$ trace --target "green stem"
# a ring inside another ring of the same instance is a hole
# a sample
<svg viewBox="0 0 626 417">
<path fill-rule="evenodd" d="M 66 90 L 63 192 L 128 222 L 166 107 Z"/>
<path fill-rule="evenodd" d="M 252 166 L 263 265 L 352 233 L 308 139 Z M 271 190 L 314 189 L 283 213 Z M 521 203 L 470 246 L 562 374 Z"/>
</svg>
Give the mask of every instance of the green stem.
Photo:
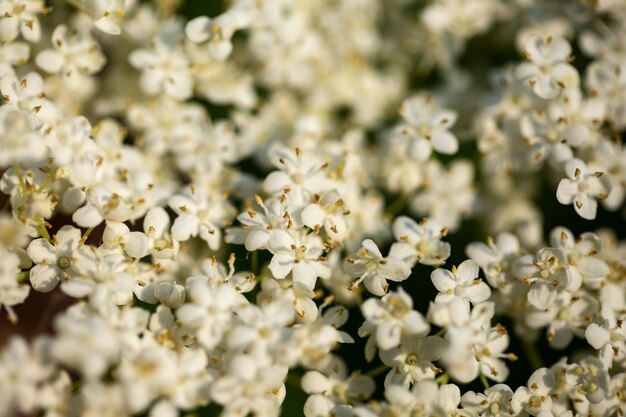
<svg viewBox="0 0 626 417">
<path fill-rule="evenodd" d="M 484 389 L 486 390 L 490 388 L 490 385 L 485 375 L 481 372 L 479 375 L 480 380 L 483 385 Z"/>
<path fill-rule="evenodd" d="M 45 225 L 44 220 L 41 216 L 38 216 L 39 223 L 37 227 L 37 229 L 42 237 L 47 241 L 50 243 L 52 243 L 51 237 L 50 236 Z"/>
<path fill-rule="evenodd" d="M 92 232 L 93 232 L 94 228 L 95 227 L 91 227 L 86 230 L 81 239 L 82 243 L 84 244 Z"/>
<path fill-rule="evenodd" d="M 401 194 L 400 196 L 389 205 L 385 211 L 385 213 L 389 216 L 394 217 L 405 207 L 408 202 L 408 196 L 405 194 Z"/>
<path fill-rule="evenodd" d="M 50 183 L 56 174 L 57 170 L 56 168 L 51 168 L 48 173 L 46 177 L 40 186 L 37 191 L 37 193 L 41 193 Z"/>
<path fill-rule="evenodd" d="M 20 282 L 24 282 L 28 280 L 30 275 L 30 271 L 23 271 L 17 274 L 17 281 Z"/>
<path fill-rule="evenodd" d="M 441 385 L 447 384 L 450 378 L 449 375 L 445 372 L 435 379 L 435 382 Z"/>
<path fill-rule="evenodd" d="M 251 264 L 252 274 L 253 272 L 256 276 L 259 272 L 258 267 L 258 250 L 257 252 L 256 250 L 251 253 Z"/>
<path fill-rule="evenodd" d="M 299 375 L 292 373 L 288 373 L 285 382 L 285 384 L 291 386 L 296 389 L 301 390 L 301 379 Z"/>
<path fill-rule="evenodd" d="M 525 342 L 522 344 L 527 362 L 532 368 L 534 370 L 538 369 L 543 367 L 543 362 L 536 347 L 533 343 Z"/>
<path fill-rule="evenodd" d="M 19 165 L 14 165 L 13 167 L 15 172 L 18 179 L 18 182 L 23 193 L 23 194 L 27 194 L 28 193 L 28 189 L 25 182 L 23 173 Z"/>
<path fill-rule="evenodd" d="M 389 370 L 391 368 L 386 365 L 382 364 L 378 366 L 377 367 L 370 370 L 366 373 L 367 376 L 374 377 L 379 375 Z"/>
<path fill-rule="evenodd" d="M 445 327 L 443 328 L 441 328 L 435 335 L 435 336 L 439 336 L 440 337 L 444 336 L 447 330 Z"/>
</svg>

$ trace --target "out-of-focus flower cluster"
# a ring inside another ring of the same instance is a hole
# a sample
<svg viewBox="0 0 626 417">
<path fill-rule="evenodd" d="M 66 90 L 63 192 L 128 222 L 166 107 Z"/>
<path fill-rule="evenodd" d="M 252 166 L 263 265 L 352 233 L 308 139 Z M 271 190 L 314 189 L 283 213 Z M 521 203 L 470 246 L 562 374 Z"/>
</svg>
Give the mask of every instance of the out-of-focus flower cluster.
<svg viewBox="0 0 626 417">
<path fill-rule="evenodd" d="M 219 15 L 183 19 L 177 1 L 91 0 L 0 0 L 0 191 L 7 196 L 0 212 L 0 305 L 12 323 L 19 319 L 15 310 L 32 292 L 61 292 L 75 302 L 53 318 L 53 332 L 30 340 L 11 336 L 0 350 L 0 416 L 31 413 L 46 416 L 131 416 L 168 417 L 211 409 L 223 416 L 279 416 L 289 383 L 307 394 L 305 417 L 442 416 L 524 417 L 623 416 L 626 412 L 626 246 L 611 229 L 597 230 L 591 221 L 602 211 L 621 211 L 626 194 L 626 153 L 619 138 L 626 128 L 626 4 L 621 0 L 568 1 L 518 0 L 231 0 Z M 536 195 L 546 186 L 552 199 L 576 212 L 588 231 L 577 236 L 565 225 L 554 228 L 544 240 L 543 212 Z M 510 60 L 497 64 L 467 50 L 475 39 L 508 40 Z M 532 354 L 532 344 L 543 336 L 554 349 L 576 348 L 577 356 L 542 364 Z M 421 312 L 413 304 L 425 295 L 406 290 L 422 268 L 431 268 L 430 281 L 437 294 Z M 364 361 L 383 363 L 374 369 L 351 369 L 337 348 L 364 338 Z M 509 363 L 524 355 L 537 365 L 526 386 L 509 386 Z M 486 232 L 464 248 L 448 243 L 469 217 L 482 222 Z M 509 331 L 531 350 L 511 349 Z M 463 252 L 466 260 L 454 267 L 447 258 Z M 349 312 L 359 331 L 345 332 Z M 474 392 L 466 386 L 480 380 L 485 390 Z M 386 374 L 379 387 L 373 377 Z M 476 157 L 462 149 L 475 147 Z"/>
</svg>

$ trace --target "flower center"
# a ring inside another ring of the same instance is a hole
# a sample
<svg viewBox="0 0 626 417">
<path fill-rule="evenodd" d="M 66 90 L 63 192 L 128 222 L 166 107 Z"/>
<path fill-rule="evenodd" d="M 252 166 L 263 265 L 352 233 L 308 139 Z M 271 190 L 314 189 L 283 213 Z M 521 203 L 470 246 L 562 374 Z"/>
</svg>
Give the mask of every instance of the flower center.
<svg viewBox="0 0 626 417">
<path fill-rule="evenodd" d="M 59 257 L 57 261 L 57 266 L 62 269 L 67 269 L 70 265 L 70 259 L 66 257 Z"/>
</svg>

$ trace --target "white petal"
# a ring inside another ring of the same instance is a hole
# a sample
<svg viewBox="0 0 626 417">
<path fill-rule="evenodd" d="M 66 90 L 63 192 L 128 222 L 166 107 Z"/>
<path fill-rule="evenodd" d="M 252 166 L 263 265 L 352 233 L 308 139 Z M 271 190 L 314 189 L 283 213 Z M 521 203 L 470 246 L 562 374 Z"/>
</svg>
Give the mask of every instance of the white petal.
<svg viewBox="0 0 626 417">
<path fill-rule="evenodd" d="M 449 155 L 457 152 L 459 147 L 457 138 L 451 133 L 447 131 L 442 131 L 433 133 L 432 140 L 432 145 L 434 149 L 438 152 Z"/>
<path fill-rule="evenodd" d="M 274 278 L 281 279 L 285 278 L 291 271 L 293 267 L 294 263 L 294 259 L 292 256 L 283 254 L 275 254 L 272 259 L 268 267 L 273 274 Z"/>
<path fill-rule="evenodd" d="M 185 28 L 185 33 L 188 39 L 195 43 L 200 43 L 205 41 L 209 39 L 209 30 L 211 22 L 211 19 L 205 16 L 200 16 L 193 19 L 188 22 Z"/>
<path fill-rule="evenodd" d="M 59 281 L 59 277 L 56 270 L 52 267 L 47 265 L 35 265 L 30 271 L 30 281 L 33 287 L 36 291 L 43 292 L 47 292 L 51 291 L 55 288 Z"/>
<path fill-rule="evenodd" d="M 185 241 L 198 234 L 198 221 L 197 217 L 192 215 L 186 214 L 180 214 L 176 219 L 173 224 L 171 232 L 173 237 L 180 242 Z"/>
<path fill-rule="evenodd" d="M 553 304 L 556 298 L 557 292 L 553 287 L 547 284 L 540 282 L 535 282 L 531 287 L 529 291 L 527 296 L 529 303 L 538 309 L 542 310 L 547 308 Z"/>
<path fill-rule="evenodd" d="M 87 205 L 80 208 L 72 215 L 72 219 L 75 223 L 81 227 L 87 228 L 91 228 L 97 226 L 104 220 L 97 208 L 91 205 Z"/>
<path fill-rule="evenodd" d="M 587 328 L 585 332 L 585 337 L 590 345 L 596 349 L 600 349 L 610 341 L 610 335 L 609 331 L 601 327 L 595 323 L 591 323 Z"/>
<path fill-rule="evenodd" d="M 449 271 L 442 268 L 434 270 L 431 274 L 431 280 L 433 284 L 437 290 L 443 293 L 453 289 L 456 285 L 456 281 L 453 274 Z"/>
<path fill-rule="evenodd" d="M 479 270 L 479 266 L 475 261 L 471 260 L 466 260 L 459 265 L 457 269 L 456 276 L 458 282 L 463 283 L 467 283 L 473 280 L 478 277 Z"/>
<path fill-rule="evenodd" d="M 149 239 L 144 233 L 140 232 L 130 232 L 125 238 L 124 246 L 124 250 L 130 257 L 138 259 L 148 255 L 149 253 Z"/>
</svg>

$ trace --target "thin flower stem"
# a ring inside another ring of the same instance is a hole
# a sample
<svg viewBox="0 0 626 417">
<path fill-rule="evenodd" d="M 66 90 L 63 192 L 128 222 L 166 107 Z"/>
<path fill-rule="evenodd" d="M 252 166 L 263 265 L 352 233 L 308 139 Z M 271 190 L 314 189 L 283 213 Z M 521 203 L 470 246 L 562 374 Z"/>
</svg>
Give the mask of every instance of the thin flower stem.
<svg viewBox="0 0 626 417">
<path fill-rule="evenodd" d="M 28 280 L 30 275 L 30 271 L 23 271 L 19 273 L 18 273 L 16 278 L 18 282 L 24 282 Z"/>
<path fill-rule="evenodd" d="M 57 170 L 56 168 L 51 168 L 53 169 L 50 169 L 46 177 L 40 186 L 37 190 L 37 193 L 41 193 L 50 183 L 56 174 Z"/>
<path fill-rule="evenodd" d="M 408 202 L 408 196 L 405 194 L 401 194 L 400 196 L 389 205 L 385 211 L 386 214 L 391 217 L 395 217 L 399 212 L 401 212 Z"/>
<path fill-rule="evenodd" d="M 23 173 L 19 165 L 14 165 L 13 167 L 15 172 L 18 179 L 18 182 L 23 193 L 26 194 L 28 193 L 28 189 L 25 182 Z"/>
<path fill-rule="evenodd" d="M 301 390 L 301 378 L 299 375 L 292 373 L 288 373 L 286 378 L 285 380 L 285 384 L 293 387 L 294 388 Z"/>
<path fill-rule="evenodd" d="M 385 372 L 391 368 L 386 365 L 382 364 L 377 367 L 370 370 L 366 373 L 367 376 L 374 377 L 379 375 Z"/>
<path fill-rule="evenodd" d="M 39 223 L 37 227 L 37 229 L 42 237 L 47 241 L 52 244 L 52 242 L 51 238 L 47 230 L 46 225 L 44 219 L 40 216 L 38 216 Z"/>
<path fill-rule="evenodd" d="M 440 337 L 444 336 L 447 330 L 445 327 L 443 328 L 442 328 L 434 335 L 436 336 L 440 336 Z"/>
<path fill-rule="evenodd" d="M 92 232 L 93 232 L 94 228 L 95 227 L 91 227 L 86 230 L 81 239 L 81 242 L 84 244 Z"/>
<path fill-rule="evenodd" d="M 256 274 L 254 275 L 258 274 L 259 270 L 258 269 L 258 250 L 257 252 L 256 250 L 251 253 L 251 265 L 252 273 Z"/>
<path fill-rule="evenodd" d="M 450 378 L 449 375 L 445 372 L 435 379 L 435 382 L 441 385 L 447 384 Z"/>
<path fill-rule="evenodd" d="M 485 375 L 481 372 L 479 375 L 480 380 L 483 385 L 484 389 L 486 390 L 490 388 L 490 385 Z"/>
<path fill-rule="evenodd" d="M 536 347 L 533 343 L 527 342 L 522 343 L 522 344 L 527 362 L 534 370 L 539 369 L 543 367 L 543 362 Z"/>
</svg>

